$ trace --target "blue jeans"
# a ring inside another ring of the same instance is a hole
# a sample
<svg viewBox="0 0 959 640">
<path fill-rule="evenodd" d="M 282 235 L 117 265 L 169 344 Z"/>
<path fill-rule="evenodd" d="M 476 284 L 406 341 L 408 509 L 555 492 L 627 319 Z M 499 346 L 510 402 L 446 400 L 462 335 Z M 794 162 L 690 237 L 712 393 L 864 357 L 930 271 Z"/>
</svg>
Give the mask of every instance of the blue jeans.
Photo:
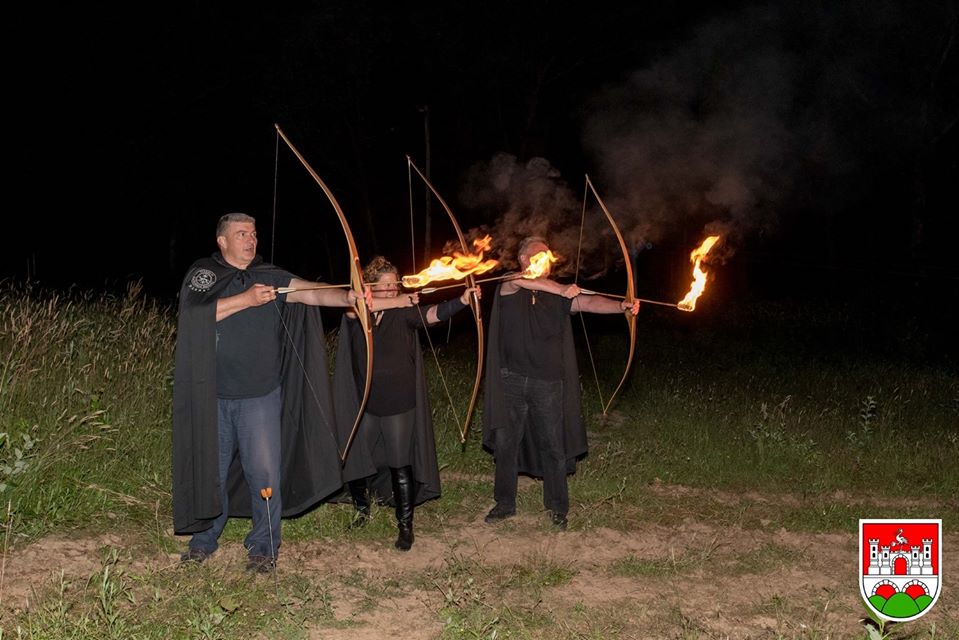
<svg viewBox="0 0 959 640">
<path fill-rule="evenodd" d="M 214 521 L 212 528 L 193 535 L 189 544 L 190 549 L 211 553 L 218 549 L 218 539 L 226 524 L 229 512 L 227 485 L 228 471 L 234 455 L 238 452 L 245 479 L 251 491 L 252 527 L 244 542 L 250 556 L 276 557 L 280 543 L 282 503 L 280 488 L 281 442 L 281 391 L 279 387 L 265 396 L 239 399 L 218 399 L 219 472 L 222 513 Z M 267 502 L 259 492 L 267 487 L 272 488 L 272 496 Z"/>
<path fill-rule="evenodd" d="M 544 500 L 545 508 L 555 513 L 567 514 L 569 505 L 565 453 L 563 440 L 564 406 L 563 381 L 536 379 L 502 369 L 501 373 L 504 389 L 504 399 L 507 406 L 508 424 L 498 427 L 495 436 L 495 467 L 494 498 L 499 506 L 508 510 L 514 510 L 517 490 L 518 460 L 521 442 L 528 431 L 542 463 Z"/>
</svg>

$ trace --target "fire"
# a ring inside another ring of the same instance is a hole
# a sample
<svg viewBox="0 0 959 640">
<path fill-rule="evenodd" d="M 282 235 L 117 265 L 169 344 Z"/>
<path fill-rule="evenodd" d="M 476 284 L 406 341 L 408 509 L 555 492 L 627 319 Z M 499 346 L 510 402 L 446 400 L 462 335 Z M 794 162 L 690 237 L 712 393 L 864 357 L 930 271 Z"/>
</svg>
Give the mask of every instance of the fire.
<svg viewBox="0 0 959 640">
<path fill-rule="evenodd" d="M 525 279 L 534 279 L 542 276 L 547 273 L 551 264 L 556 262 L 559 258 L 551 250 L 547 250 L 534 254 L 530 259 L 530 264 L 521 275 Z"/>
<path fill-rule="evenodd" d="M 686 295 L 677 305 L 680 310 L 692 312 L 695 308 L 696 302 L 705 289 L 707 274 L 701 268 L 701 262 L 721 236 L 710 236 L 705 239 L 701 245 L 690 254 L 690 259 L 694 265 L 693 272 L 694 280 L 689 291 Z"/>
<path fill-rule="evenodd" d="M 488 235 L 483 238 L 479 238 L 473 241 L 476 253 L 464 254 L 455 251 L 452 256 L 444 256 L 438 259 L 434 259 L 427 268 L 414 275 L 406 275 L 402 277 L 402 285 L 409 288 L 422 287 L 431 282 L 441 280 L 462 279 L 469 275 L 485 273 L 499 265 L 498 261 L 493 259 L 484 260 L 484 252 L 490 249 L 492 237 Z"/>
</svg>

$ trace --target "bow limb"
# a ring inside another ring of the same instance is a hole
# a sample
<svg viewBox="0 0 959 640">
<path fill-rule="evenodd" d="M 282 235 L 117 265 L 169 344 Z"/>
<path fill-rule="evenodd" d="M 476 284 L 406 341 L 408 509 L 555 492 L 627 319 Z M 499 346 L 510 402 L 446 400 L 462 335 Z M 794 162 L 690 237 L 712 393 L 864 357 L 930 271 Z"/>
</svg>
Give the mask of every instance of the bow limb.
<svg viewBox="0 0 959 640">
<path fill-rule="evenodd" d="M 466 444 L 472 414 L 476 406 L 483 368 L 484 335 L 481 304 L 474 290 L 470 297 L 470 303 L 477 331 L 478 348 L 475 379 L 469 403 L 463 424 L 460 429 L 461 444 Z M 465 236 L 452 210 L 430 181 L 412 161 L 407 155 L 408 165 L 413 168 L 440 203 L 448 215 L 459 241 L 462 251 L 468 254 L 469 248 Z M 466 287 L 475 288 L 476 284 L 474 276 L 470 274 L 465 277 Z"/>
<path fill-rule="evenodd" d="M 372 321 L 369 308 L 366 303 L 361 265 L 355 241 L 342 208 L 329 188 L 287 137 L 278 124 L 274 124 L 277 132 L 300 162 L 317 183 L 331 203 L 338 217 L 348 245 L 350 257 L 350 286 L 355 294 L 354 309 L 363 330 L 367 353 L 364 391 L 358 407 L 358 411 L 348 439 L 341 454 L 341 463 L 345 462 L 355 437 L 370 395 L 373 365 L 373 350 Z"/>
<path fill-rule="evenodd" d="M 627 245 L 622 234 L 610 212 L 587 175 L 586 182 L 600 206 L 612 228 L 622 250 L 627 274 L 627 286 L 624 301 L 631 304 L 635 301 L 634 292 L 634 275 Z M 626 314 L 626 318 L 629 330 L 630 340 L 629 352 L 623 374 L 617 386 L 609 399 L 604 405 L 603 414 L 606 415 L 616 396 L 623 386 L 628 376 L 635 352 L 636 334 L 636 318 L 631 312 Z"/>
</svg>

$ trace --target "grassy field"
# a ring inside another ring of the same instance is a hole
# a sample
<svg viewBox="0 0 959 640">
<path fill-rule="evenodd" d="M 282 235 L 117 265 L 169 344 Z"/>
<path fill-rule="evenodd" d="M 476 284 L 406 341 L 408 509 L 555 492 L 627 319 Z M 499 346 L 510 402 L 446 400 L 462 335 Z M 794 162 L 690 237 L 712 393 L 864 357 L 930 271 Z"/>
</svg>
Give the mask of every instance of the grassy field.
<svg viewBox="0 0 959 640">
<path fill-rule="evenodd" d="M 959 373 L 947 358 L 927 358 L 921 331 L 871 330 L 854 312 L 785 303 L 751 303 L 721 312 L 704 305 L 695 314 L 645 308 L 639 318 L 638 352 L 629 381 L 608 417 L 604 416 L 585 350 L 581 367 L 591 450 L 571 482 L 570 531 L 556 534 L 548 526 L 537 481 L 521 482 L 517 518 L 492 528 L 481 521 L 491 503 L 492 459 L 479 447 L 482 413 L 475 416 L 468 443 L 461 447 L 457 430 L 474 375 L 475 345 L 468 325 L 434 333 L 440 367 L 458 405 L 450 408 L 432 356 L 428 356 L 444 496 L 416 511 L 417 541 L 409 555 L 392 550 L 395 529 L 390 512 L 379 509 L 366 529 L 346 532 L 350 507 L 331 503 L 284 523 L 284 547 L 277 575 L 260 579 L 242 572 L 242 540 L 249 522 L 231 520 L 221 552 L 201 567 L 179 567 L 176 560 L 187 540 L 172 536 L 170 494 L 170 411 L 175 320 L 173 309 L 144 300 L 135 284 L 120 296 L 75 292 L 55 294 L 9 284 L 0 287 L 0 492 L 4 541 L 0 610 L 1 638 L 339 638 L 420 638 L 865 637 L 856 575 L 858 518 L 943 518 L 947 572 L 959 538 Z M 604 397 L 617 385 L 625 358 L 626 332 L 609 323 L 590 325 L 590 339 Z M 888 630 L 892 637 L 959 637 L 959 600 L 948 586 L 929 616 Z"/>
</svg>

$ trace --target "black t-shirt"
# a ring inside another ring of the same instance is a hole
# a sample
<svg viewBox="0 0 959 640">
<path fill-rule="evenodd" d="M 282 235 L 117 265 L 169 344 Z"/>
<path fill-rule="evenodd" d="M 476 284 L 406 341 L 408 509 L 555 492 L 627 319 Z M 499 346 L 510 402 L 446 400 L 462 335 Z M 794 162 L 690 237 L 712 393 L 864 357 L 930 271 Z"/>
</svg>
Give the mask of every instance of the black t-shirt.
<svg viewBox="0 0 959 640">
<path fill-rule="evenodd" d="M 283 334 L 280 305 L 285 304 L 286 294 L 279 294 L 275 302 L 245 309 L 216 323 L 217 396 L 221 398 L 246 398 L 262 396 L 276 389 L 281 384 L 280 371 Z M 283 271 L 237 270 L 233 280 L 222 292 L 221 298 L 239 294 L 248 289 L 255 283 L 266 284 L 276 287 L 286 287 L 295 276 Z"/>
<path fill-rule="evenodd" d="M 562 339 L 564 326 L 570 321 L 571 299 L 553 294 L 520 288 L 517 292 L 509 295 L 500 295 L 500 354 L 503 365 L 512 372 L 543 380 L 559 380 L 563 378 Z"/>
<path fill-rule="evenodd" d="M 415 331 L 424 325 L 421 308 L 412 307 L 408 308 L 384 310 L 379 324 L 375 323 L 376 314 L 374 314 L 373 337 L 374 351 L 372 383 L 366 411 L 375 416 L 387 416 L 403 413 L 415 407 L 416 397 L 416 351 L 418 344 Z M 354 370 L 359 393 L 363 391 L 365 370 L 362 365 L 366 360 L 366 346 L 362 331 L 353 331 L 351 346 L 355 365 Z"/>
</svg>

